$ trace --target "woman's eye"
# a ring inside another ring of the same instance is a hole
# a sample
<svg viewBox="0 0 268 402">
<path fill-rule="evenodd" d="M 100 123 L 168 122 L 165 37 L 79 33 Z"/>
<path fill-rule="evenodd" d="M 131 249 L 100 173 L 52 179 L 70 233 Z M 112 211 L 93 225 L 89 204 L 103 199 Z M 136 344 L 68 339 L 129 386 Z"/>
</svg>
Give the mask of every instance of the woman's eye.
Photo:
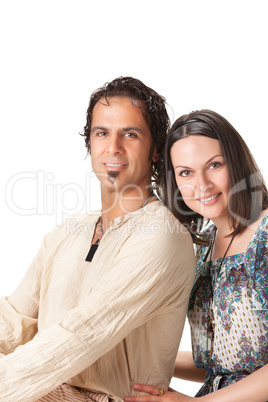
<svg viewBox="0 0 268 402">
<path fill-rule="evenodd" d="M 220 167 L 223 165 L 219 162 L 212 162 L 214 163 L 210 164 L 210 168 L 213 169 L 215 169 Z"/>
<path fill-rule="evenodd" d="M 183 170 L 185 171 L 181 171 L 179 174 L 179 176 L 185 177 L 189 177 L 191 175 L 191 171 L 187 170 Z"/>
</svg>

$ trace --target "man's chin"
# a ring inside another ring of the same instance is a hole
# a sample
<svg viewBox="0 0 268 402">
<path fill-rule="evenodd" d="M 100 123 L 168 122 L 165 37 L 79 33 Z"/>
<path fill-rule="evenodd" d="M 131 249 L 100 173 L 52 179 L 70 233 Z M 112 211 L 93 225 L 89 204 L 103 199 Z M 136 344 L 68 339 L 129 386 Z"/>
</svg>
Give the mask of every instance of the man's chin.
<svg viewBox="0 0 268 402">
<path fill-rule="evenodd" d="M 120 172 L 118 171 L 108 171 L 107 174 L 107 179 L 108 179 L 110 183 L 114 184 L 116 180 L 116 179 L 119 175 Z"/>
</svg>

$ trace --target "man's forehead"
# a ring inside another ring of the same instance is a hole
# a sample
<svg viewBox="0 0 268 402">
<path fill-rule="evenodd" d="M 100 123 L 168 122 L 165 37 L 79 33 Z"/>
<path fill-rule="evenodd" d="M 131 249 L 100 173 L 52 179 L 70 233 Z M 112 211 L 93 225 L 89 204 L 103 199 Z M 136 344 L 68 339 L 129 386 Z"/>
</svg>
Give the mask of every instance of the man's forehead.
<svg viewBox="0 0 268 402">
<path fill-rule="evenodd" d="M 131 105 L 135 107 L 142 108 L 143 104 L 143 103 L 141 100 L 133 98 L 129 96 L 120 96 L 116 95 L 118 96 L 113 96 L 101 97 L 96 103 L 93 109 L 93 112 L 96 106 L 109 106 L 112 104 L 116 104 L 129 103 L 129 105 Z"/>
<path fill-rule="evenodd" d="M 108 129 L 112 126 L 113 128 L 117 126 L 123 130 L 127 128 L 134 127 L 139 127 L 141 131 L 145 131 L 149 130 L 151 132 L 149 125 L 145 116 L 145 109 L 141 106 L 142 102 L 138 100 L 133 101 L 131 97 L 124 96 L 120 97 L 116 96 L 117 97 L 100 98 L 93 109 L 92 113 L 91 126 L 91 130 L 102 127 Z"/>
</svg>

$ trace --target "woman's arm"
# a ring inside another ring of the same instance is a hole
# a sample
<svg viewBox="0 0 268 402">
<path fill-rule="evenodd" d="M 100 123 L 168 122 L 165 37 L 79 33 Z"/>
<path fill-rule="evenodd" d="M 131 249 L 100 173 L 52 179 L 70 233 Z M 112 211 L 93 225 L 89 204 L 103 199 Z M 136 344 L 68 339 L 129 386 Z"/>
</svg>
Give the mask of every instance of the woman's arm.
<svg viewBox="0 0 268 402">
<path fill-rule="evenodd" d="M 241 380 L 233 384 L 202 397 L 194 398 L 196 397 L 191 397 L 173 390 L 166 391 L 163 396 L 158 396 L 158 388 L 149 385 L 135 384 L 134 389 L 140 392 L 145 392 L 151 395 L 142 395 L 134 397 L 129 397 L 125 398 L 125 402 L 185 402 L 196 399 L 200 402 L 253 402 L 266 402 L 268 399 L 268 364 Z"/>
<path fill-rule="evenodd" d="M 249 375 L 243 379 L 237 382 L 208 395 L 204 397 L 198 398 L 200 401 L 233 402 L 266 402 L 268 399 L 268 366 L 267 364 L 255 372 Z"/>
<path fill-rule="evenodd" d="M 174 372 L 174 377 L 184 380 L 185 380 L 204 383 L 205 380 L 206 370 L 204 369 L 197 368 L 194 363 L 191 351 L 179 351 L 177 355 Z"/>
</svg>

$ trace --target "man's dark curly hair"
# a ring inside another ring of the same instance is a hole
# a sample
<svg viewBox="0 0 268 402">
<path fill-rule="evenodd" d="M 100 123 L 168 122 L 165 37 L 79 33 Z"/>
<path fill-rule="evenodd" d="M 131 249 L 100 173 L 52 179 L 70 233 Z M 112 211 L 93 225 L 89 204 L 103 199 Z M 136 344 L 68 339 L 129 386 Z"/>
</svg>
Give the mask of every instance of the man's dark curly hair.
<svg viewBox="0 0 268 402">
<path fill-rule="evenodd" d="M 82 135 L 85 139 L 86 148 L 90 154 L 90 137 L 92 117 L 92 113 L 95 105 L 101 98 L 105 98 L 108 105 L 108 97 L 130 97 L 134 106 L 141 108 L 143 114 L 151 133 L 152 139 L 152 145 L 150 150 L 149 159 L 151 159 L 155 145 L 159 154 L 159 160 L 156 162 L 152 162 L 152 177 L 153 187 L 157 189 L 160 184 L 160 176 L 162 171 L 163 157 L 163 153 L 167 132 L 170 127 L 170 120 L 166 108 L 166 102 L 165 98 L 152 89 L 148 87 L 139 80 L 131 77 L 119 77 L 101 87 L 92 93 L 87 111 L 86 119 L 86 123 Z M 139 105 L 134 102 L 139 100 Z"/>
</svg>

